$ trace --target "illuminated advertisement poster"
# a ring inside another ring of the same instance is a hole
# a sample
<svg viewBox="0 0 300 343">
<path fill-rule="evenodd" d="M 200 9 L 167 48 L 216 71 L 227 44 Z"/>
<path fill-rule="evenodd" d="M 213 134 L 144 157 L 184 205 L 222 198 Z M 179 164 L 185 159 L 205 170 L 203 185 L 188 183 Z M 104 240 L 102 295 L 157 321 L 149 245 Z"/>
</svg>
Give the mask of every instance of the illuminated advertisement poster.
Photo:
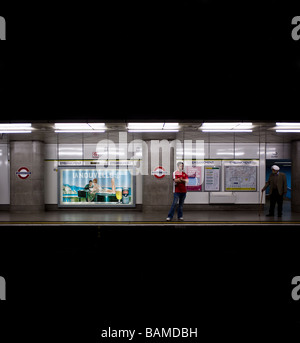
<svg viewBox="0 0 300 343">
<path fill-rule="evenodd" d="M 122 168 L 97 168 L 93 167 L 89 168 L 85 167 L 59 167 L 58 172 L 58 181 L 59 189 L 58 194 L 59 198 L 58 205 L 61 207 L 81 206 L 82 207 L 105 207 L 109 206 L 118 207 L 135 207 L 135 178 L 133 175 L 132 169 Z"/>
<path fill-rule="evenodd" d="M 188 175 L 189 181 L 187 185 L 187 191 L 200 191 L 202 190 L 201 177 L 201 167 L 196 167 L 188 166 L 184 169 L 186 169 L 186 174 Z"/>
</svg>

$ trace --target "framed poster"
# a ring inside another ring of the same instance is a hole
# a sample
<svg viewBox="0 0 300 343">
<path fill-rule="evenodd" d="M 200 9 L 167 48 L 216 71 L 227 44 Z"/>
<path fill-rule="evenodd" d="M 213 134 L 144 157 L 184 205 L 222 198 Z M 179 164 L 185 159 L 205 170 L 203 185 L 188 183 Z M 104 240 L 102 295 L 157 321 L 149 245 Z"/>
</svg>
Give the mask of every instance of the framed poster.
<svg viewBox="0 0 300 343">
<path fill-rule="evenodd" d="M 186 174 L 188 175 L 189 181 L 187 185 L 187 191 L 200 191 L 202 190 L 201 175 L 201 168 L 203 167 L 196 166 L 198 167 L 190 166 L 186 166 Z"/>
<path fill-rule="evenodd" d="M 211 191 L 216 192 L 220 191 L 220 185 L 221 181 L 220 174 L 220 167 L 214 166 L 205 166 L 204 173 L 204 190 L 207 191 Z"/>
<path fill-rule="evenodd" d="M 135 177 L 133 172 L 133 168 L 111 167 L 106 168 L 93 166 L 71 167 L 66 167 L 58 166 L 58 207 L 135 207 Z"/>
<path fill-rule="evenodd" d="M 229 165 L 225 167 L 225 191 L 257 191 L 257 166 L 249 165 Z"/>
</svg>

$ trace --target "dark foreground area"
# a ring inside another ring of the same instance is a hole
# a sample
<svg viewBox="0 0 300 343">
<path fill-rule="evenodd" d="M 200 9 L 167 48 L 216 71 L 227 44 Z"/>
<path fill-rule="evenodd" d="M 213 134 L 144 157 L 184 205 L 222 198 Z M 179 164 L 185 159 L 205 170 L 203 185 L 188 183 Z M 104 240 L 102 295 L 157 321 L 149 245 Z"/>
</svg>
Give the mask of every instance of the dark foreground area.
<svg viewBox="0 0 300 343">
<path fill-rule="evenodd" d="M 2 227 L 0 233 L 0 275 L 6 279 L 6 301 L 0 301 L 2 332 L 8 330 L 12 340 L 18 336 L 35 338 L 50 337 L 59 341 L 71 342 L 76 337 L 85 342 L 99 342 L 100 329 L 108 326 L 118 329 L 157 327 L 198 327 L 198 341 L 202 340 L 205 334 L 209 334 L 212 340 L 216 338 L 243 339 L 244 335 L 265 338 L 278 335 L 280 330 L 295 330 L 300 324 L 299 301 L 294 301 L 291 296 L 292 288 L 291 281 L 294 276 L 300 275 L 299 258 L 300 227 L 286 227 L 237 226 L 229 227 L 172 227 L 167 227 L 52 227 L 41 226 L 33 227 Z M 113 338 L 114 342 L 128 339 Z"/>
</svg>

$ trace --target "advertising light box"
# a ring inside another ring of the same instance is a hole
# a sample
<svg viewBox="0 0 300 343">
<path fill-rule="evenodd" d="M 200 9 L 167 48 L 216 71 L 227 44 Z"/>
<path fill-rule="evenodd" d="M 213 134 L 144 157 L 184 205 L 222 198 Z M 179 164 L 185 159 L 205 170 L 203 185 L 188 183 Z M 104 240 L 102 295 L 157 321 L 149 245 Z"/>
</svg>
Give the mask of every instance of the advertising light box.
<svg viewBox="0 0 300 343">
<path fill-rule="evenodd" d="M 186 172 L 188 176 L 189 180 L 187 187 L 186 186 L 188 192 L 193 191 L 200 191 L 202 190 L 201 177 L 201 172 L 202 167 L 196 166 L 187 166 L 186 168 Z"/>
<path fill-rule="evenodd" d="M 111 167 L 106 168 L 93 166 L 89 167 L 85 166 L 86 167 L 58 167 L 58 207 L 135 207 L 135 175 L 132 167 L 129 168 Z"/>
</svg>

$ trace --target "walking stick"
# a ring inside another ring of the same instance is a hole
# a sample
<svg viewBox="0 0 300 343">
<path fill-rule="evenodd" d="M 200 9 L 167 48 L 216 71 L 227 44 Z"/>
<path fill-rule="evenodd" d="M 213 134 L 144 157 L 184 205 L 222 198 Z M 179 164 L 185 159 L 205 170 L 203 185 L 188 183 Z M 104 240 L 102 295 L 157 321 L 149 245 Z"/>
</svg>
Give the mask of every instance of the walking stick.
<svg viewBox="0 0 300 343">
<path fill-rule="evenodd" d="M 261 212 L 263 204 L 262 203 L 263 196 L 263 192 L 261 192 L 260 206 L 259 209 L 259 216 L 261 216 Z"/>
</svg>

